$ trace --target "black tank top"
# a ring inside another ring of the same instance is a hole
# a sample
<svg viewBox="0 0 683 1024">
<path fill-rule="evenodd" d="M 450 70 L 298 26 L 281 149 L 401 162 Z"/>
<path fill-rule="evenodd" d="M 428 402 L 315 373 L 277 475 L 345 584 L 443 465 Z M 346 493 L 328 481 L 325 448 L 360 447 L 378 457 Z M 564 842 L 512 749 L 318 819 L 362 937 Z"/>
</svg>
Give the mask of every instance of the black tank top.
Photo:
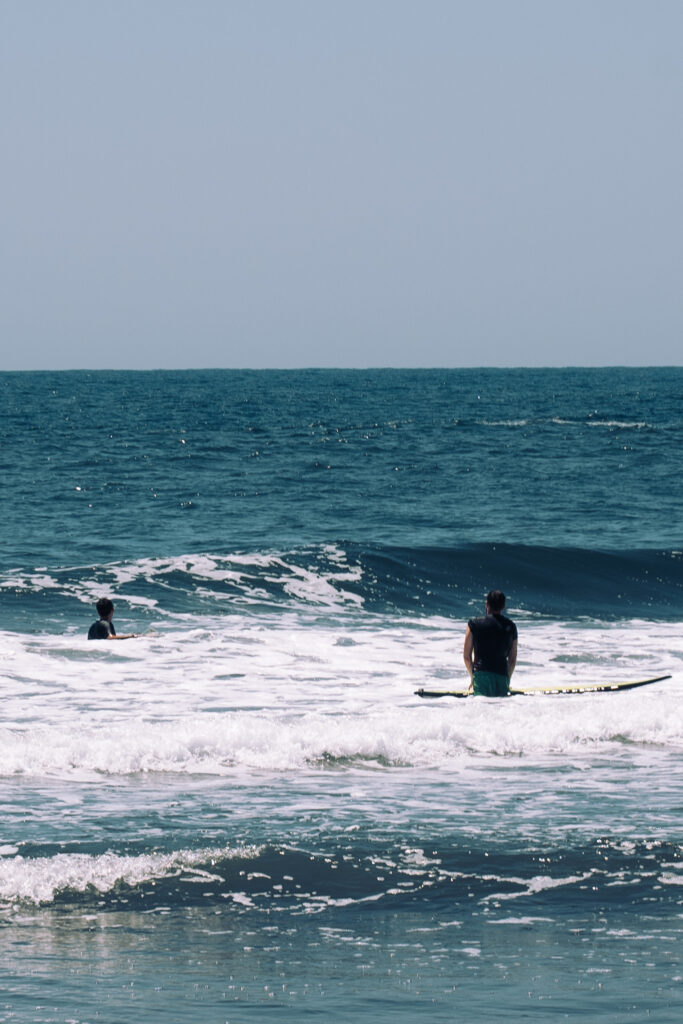
<svg viewBox="0 0 683 1024">
<path fill-rule="evenodd" d="M 491 672 L 505 676 L 508 675 L 507 659 L 517 634 L 517 629 L 513 621 L 501 614 L 493 613 L 483 617 L 469 620 L 468 625 L 472 633 L 474 644 L 474 670 Z"/>
</svg>

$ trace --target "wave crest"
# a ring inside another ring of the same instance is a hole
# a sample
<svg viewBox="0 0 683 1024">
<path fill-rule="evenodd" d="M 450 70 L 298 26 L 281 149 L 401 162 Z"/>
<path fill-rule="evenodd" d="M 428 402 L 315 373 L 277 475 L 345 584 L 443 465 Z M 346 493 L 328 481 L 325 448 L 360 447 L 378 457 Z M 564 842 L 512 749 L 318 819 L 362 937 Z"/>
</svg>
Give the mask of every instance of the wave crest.
<svg viewBox="0 0 683 1024">
<path fill-rule="evenodd" d="M 627 618 L 677 620 L 683 601 L 683 552 L 675 550 L 608 551 L 501 544 L 481 544 L 450 548 L 412 548 L 341 543 L 278 551 L 203 553 L 163 558 L 147 558 L 95 567 L 51 568 L 6 572 L 0 578 L 0 611 L 7 626 L 22 631 L 44 628 L 52 620 L 63 622 L 66 615 L 90 618 L 83 610 L 104 593 L 115 595 L 118 617 L 134 612 L 134 617 L 151 620 L 161 614 L 170 619 L 219 613 L 272 611 L 285 608 L 327 613 L 431 614 L 466 617 L 481 610 L 485 592 L 494 586 L 509 595 L 508 606 L 518 614 L 564 618 L 613 620 Z"/>
</svg>

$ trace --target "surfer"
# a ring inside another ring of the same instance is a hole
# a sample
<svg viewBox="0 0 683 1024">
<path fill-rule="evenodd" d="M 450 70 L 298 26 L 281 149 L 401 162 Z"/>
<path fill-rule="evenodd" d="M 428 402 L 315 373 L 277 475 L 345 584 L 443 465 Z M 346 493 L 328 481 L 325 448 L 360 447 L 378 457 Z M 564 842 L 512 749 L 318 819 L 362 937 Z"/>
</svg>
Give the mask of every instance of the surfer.
<svg viewBox="0 0 683 1024">
<path fill-rule="evenodd" d="M 505 596 L 500 590 L 493 590 L 486 597 L 486 616 L 469 620 L 465 637 L 463 652 L 464 663 L 470 676 L 470 691 L 477 695 L 492 697 L 508 696 L 509 691 L 509 681 L 515 667 L 517 655 L 517 628 L 513 621 L 502 614 L 505 604 Z"/>
<path fill-rule="evenodd" d="M 94 622 L 91 626 L 88 633 L 88 640 L 96 639 L 121 640 L 135 637 L 139 634 L 117 634 L 112 621 L 114 612 L 114 606 L 112 601 L 108 598 L 100 598 L 96 604 L 97 613 L 100 617 L 98 621 Z"/>
</svg>

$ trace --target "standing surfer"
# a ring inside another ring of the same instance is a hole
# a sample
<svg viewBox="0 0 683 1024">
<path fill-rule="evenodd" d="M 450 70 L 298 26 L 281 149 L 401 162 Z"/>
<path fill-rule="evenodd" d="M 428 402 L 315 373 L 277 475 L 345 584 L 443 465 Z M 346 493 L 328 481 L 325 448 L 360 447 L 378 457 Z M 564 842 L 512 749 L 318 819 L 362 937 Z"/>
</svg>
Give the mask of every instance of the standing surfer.
<svg viewBox="0 0 683 1024">
<path fill-rule="evenodd" d="M 114 627 L 113 622 L 114 606 L 112 601 L 108 598 L 100 598 L 96 604 L 97 613 L 100 617 L 98 621 L 94 622 L 91 626 L 88 633 L 88 639 L 102 639 L 121 640 L 135 637 L 139 634 L 117 634 Z"/>
<path fill-rule="evenodd" d="M 517 628 L 513 621 L 502 614 L 505 604 L 505 596 L 500 590 L 493 590 L 486 597 L 486 616 L 469 620 L 465 637 L 463 652 L 464 663 L 470 676 L 470 690 L 476 695 L 495 697 L 507 696 L 509 692 L 509 681 L 515 667 L 517 656 Z"/>
</svg>

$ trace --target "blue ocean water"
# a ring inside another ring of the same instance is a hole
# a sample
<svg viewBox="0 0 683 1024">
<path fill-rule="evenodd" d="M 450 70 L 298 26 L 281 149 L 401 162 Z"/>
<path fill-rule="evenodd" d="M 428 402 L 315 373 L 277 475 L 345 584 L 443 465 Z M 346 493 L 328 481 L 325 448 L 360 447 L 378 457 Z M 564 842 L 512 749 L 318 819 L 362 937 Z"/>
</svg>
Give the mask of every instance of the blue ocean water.
<svg viewBox="0 0 683 1024">
<path fill-rule="evenodd" d="M 676 1022 L 681 1019 L 683 744 L 683 542 L 680 524 L 683 369 L 472 370 L 92 372 L 0 374 L 3 537 L 0 553 L 0 798 L 2 805 L 0 844 L 0 1021 L 215 1022 L 330 1020 L 482 1021 L 571 1019 Z M 504 589 L 521 638 L 516 686 L 574 685 L 672 675 L 654 686 L 618 694 L 423 701 L 414 690 L 464 688 L 461 650 L 465 624 L 491 586 Z M 114 599 L 116 629 L 143 635 L 114 645 L 86 641 L 97 597 Z"/>
</svg>

